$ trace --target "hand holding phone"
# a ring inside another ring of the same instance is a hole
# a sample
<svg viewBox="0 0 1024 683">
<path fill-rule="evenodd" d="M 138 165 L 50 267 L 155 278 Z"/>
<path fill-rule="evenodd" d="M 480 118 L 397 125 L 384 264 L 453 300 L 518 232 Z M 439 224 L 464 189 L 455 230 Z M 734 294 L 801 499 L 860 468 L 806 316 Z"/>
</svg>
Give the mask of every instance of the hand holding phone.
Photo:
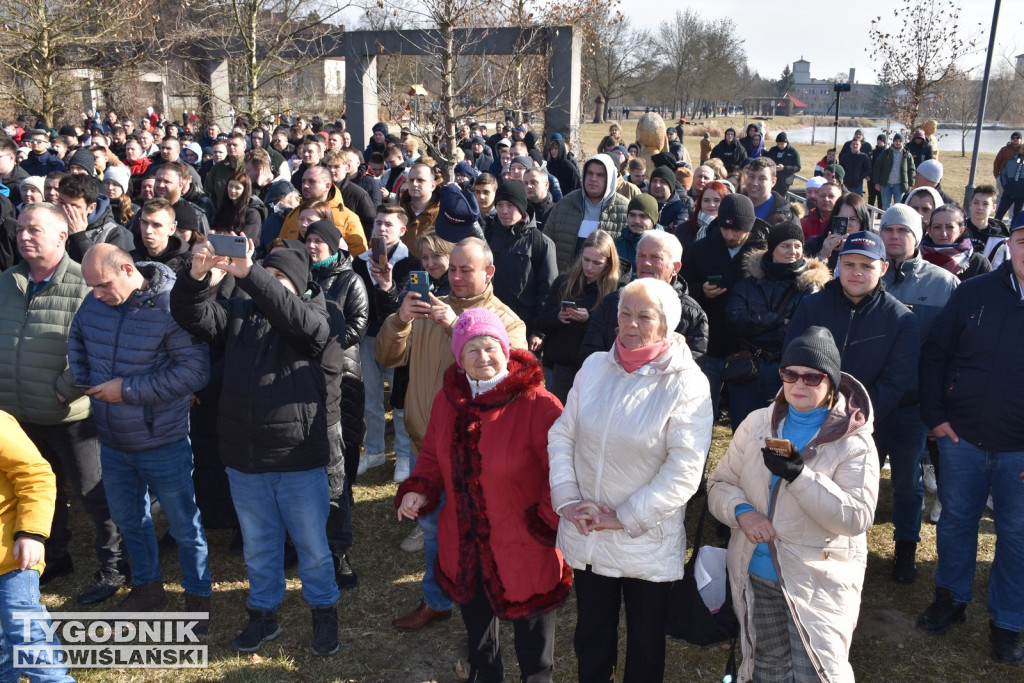
<svg viewBox="0 0 1024 683">
<path fill-rule="evenodd" d="M 780 457 L 788 459 L 792 457 L 793 451 L 792 443 L 788 440 L 783 438 L 765 437 L 765 447 L 774 454 Z"/>
<path fill-rule="evenodd" d="M 411 271 L 409 274 L 409 280 L 408 291 L 415 292 L 419 295 L 419 301 L 430 302 L 430 282 L 428 273 L 425 271 Z"/>
<path fill-rule="evenodd" d="M 387 269 L 388 265 L 387 245 L 384 237 L 371 237 L 370 242 L 371 260 L 376 267 L 381 270 Z"/>
</svg>

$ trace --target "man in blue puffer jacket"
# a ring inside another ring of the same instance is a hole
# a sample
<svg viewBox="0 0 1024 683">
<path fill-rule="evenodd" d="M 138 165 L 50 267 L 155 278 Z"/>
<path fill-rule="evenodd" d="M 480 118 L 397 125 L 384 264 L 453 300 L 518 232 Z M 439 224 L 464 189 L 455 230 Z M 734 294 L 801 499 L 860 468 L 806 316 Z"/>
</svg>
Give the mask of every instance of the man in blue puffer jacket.
<svg viewBox="0 0 1024 683">
<path fill-rule="evenodd" d="M 101 467 L 112 520 L 119 526 L 132 562 L 134 583 L 131 594 L 115 609 L 134 612 L 157 610 L 166 603 L 159 565 L 159 552 L 149 508 L 148 488 L 158 496 L 177 544 L 185 594 L 185 612 L 208 612 L 212 586 L 207 560 L 207 544 L 195 498 L 192 477 L 192 459 L 188 421 L 190 396 L 209 382 L 210 362 L 207 346 L 182 330 L 170 315 L 169 295 L 176 276 L 165 265 L 147 262 L 134 263 L 128 253 L 114 245 L 103 243 L 90 248 L 83 259 L 82 274 L 93 293 L 80 306 L 71 327 L 68 346 L 69 363 L 77 385 L 89 396 L 101 446 Z M 205 619 L 195 631 L 200 633 L 209 623 Z"/>
</svg>

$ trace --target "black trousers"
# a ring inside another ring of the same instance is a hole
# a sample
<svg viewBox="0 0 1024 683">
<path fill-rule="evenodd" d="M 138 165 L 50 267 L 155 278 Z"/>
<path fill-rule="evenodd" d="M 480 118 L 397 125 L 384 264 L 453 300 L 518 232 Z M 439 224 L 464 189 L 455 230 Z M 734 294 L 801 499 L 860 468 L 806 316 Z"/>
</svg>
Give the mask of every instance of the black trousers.
<svg viewBox="0 0 1024 683">
<path fill-rule="evenodd" d="M 345 457 L 346 449 L 343 439 L 343 428 L 341 422 L 328 427 L 330 446 L 330 459 L 327 469 L 330 491 L 330 505 L 326 528 L 329 546 L 333 552 L 345 553 L 353 542 L 353 532 L 351 518 L 351 493 L 347 482 Z"/>
<path fill-rule="evenodd" d="M 503 681 L 503 666 L 499 640 L 499 619 L 494 613 L 483 589 L 482 577 L 478 577 L 477 590 L 470 602 L 459 606 L 466 629 L 471 672 L 467 683 L 487 683 Z M 534 618 L 513 620 L 514 642 L 521 673 L 521 680 L 526 683 L 551 683 L 553 674 L 554 641 L 556 622 L 556 609 Z"/>
<path fill-rule="evenodd" d="M 574 647 L 578 661 L 578 680 L 582 683 L 606 683 L 614 679 L 617 663 L 620 602 L 625 601 L 627 635 L 626 659 L 623 683 L 658 683 L 663 681 L 665 664 L 665 625 L 671 582 L 654 582 L 632 578 L 616 578 L 597 575 L 589 568 L 583 571 L 575 570 L 574 577 L 577 599 L 577 622 L 574 639 Z"/>
<path fill-rule="evenodd" d="M 57 496 L 50 536 L 45 543 L 47 560 L 68 557 L 71 534 L 69 504 L 64 488 L 68 483 L 74 488 L 95 526 L 95 551 L 102 567 L 113 568 L 126 556 L 118 529 L 111 520 L 103 485 L 99 446 L 93 417 L 76 422 L 54 425 L 37 425 L 21 423 L 23 429 L 53 469 L 56 478 Z"/>
</svg>

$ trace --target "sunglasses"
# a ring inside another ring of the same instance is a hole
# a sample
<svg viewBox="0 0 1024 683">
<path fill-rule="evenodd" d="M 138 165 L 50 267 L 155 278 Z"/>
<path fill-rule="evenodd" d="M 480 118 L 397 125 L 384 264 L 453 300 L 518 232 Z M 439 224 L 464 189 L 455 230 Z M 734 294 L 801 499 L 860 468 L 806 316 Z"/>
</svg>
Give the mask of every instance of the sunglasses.
<svg viewBox="0 0 1024 683">
<path fill-rule="evenodd" d="M 787 368 L 780 368 L 779 373 L 781 380 L 785 383 L 791 384 L 796 382 L 801 379 L 806 387 L 811 387 L 818 386 L 828 376 L 824 373 L 798 373 Z"/>
</svg>

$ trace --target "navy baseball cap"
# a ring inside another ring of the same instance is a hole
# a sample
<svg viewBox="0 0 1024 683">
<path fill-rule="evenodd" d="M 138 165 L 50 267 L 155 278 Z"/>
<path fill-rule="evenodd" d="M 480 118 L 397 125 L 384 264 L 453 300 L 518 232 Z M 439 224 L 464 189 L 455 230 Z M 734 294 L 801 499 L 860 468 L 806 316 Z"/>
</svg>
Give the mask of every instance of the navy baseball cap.
<svg viewBox="0 0 1024 683">
<path fill-rule="evenodd" d="M 441 190 L 439 197 L 439 210 L 435 224 L 436 235 L 445 240 L 454 243 L 471 236 L 483 236 L 478 223 L 480 216 L 479 206 L 473 193 L 468 190 L 463 190 L 454 183 L 446 184 Z"/>
<path fill-rule="evenodd" d="M 886 257 L 885 247 L 880 236 L 874 233 L 866 231 L 860 231 L 848 235 L 844 244 L 840 252 L 840 256 L 847 254 L 859 254 L 870 258 L 884 261 Z"/>
</svg>

